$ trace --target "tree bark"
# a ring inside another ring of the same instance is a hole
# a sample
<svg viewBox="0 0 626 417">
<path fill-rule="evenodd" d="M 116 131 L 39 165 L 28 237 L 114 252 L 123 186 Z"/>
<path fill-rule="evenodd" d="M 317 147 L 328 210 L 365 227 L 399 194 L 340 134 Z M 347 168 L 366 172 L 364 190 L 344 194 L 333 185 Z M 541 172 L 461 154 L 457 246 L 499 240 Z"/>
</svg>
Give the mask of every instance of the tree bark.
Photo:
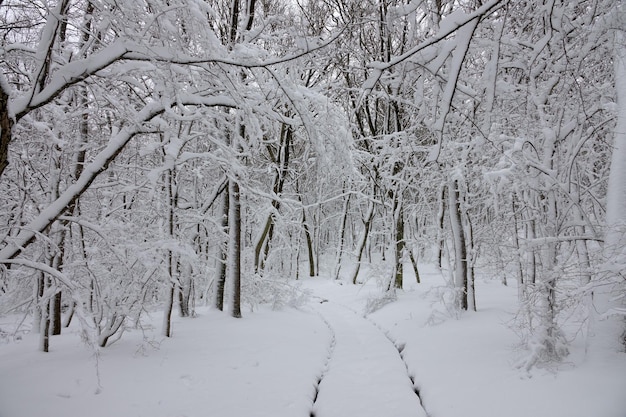
<svg viewBox="0 0 626 417">
<path fill-rule="evenodd" d="M 177 289 L 180 285 L 178 281 L 178 262 L 177 258 L 171 249 L 167 249 L 167 254 L 168 272 L 169 280 L 167 284 L 166 297 L 166 302 L 163 323 L 163 335 L 167 337 L 172 337 L 172 328 L 171 317 L 174 305 L 175 296 Z M 169 169 L 166 174 L 167 207 L 168 234 L 170 239 L 175 239 L 176 222 L 175 211 L 177 204 L 177 192 L 175 189 L 175 173 L 173 169 Z"/>
<path fill-rule="evenodd" d="M 454 285 L 456 292 L 456 306 L 461 310 L 468 310 L 467 288 L 468 280 L 467 258 L 465 236 L 462 223 L 462 216 L 459 191 L 458 186 L 458 180 L 452 180 L 448 191 L 449 201 L 449 205 L 450 221 L 453 237 L 455 261 L 455 280 Z"/>
<path fill-rule="evenodd" d="M 404 213 L 403 202 L 396 199 L 394 206 L 395 228 L 395 266 L 394 288 L 401 289 L 403 286 L 403 262 L 405 246 L 404 233 Z"/>
<path fill-rule="evenodd" d="M 412 250 L 408 250 L 408 252 L 410 259 L 414 272 L 416 279 L 417 284 L 421 283 L 420 275 L 419 272 L 416 260 Z"/>
<path fill-rule="evenodd" d="M 254 262 L 255 268 L 255 272 L 260 273 L 264 268 L 269 253 L 275 225 L 274 219 L 280 208 L 280 203 L 279 196 L 282 194 L 289 163 L 290 150 L 292 134 L 292 128 L 286 124 L 282 124 L 280 138 L 280 145 L 277 153 L 277 157 L 272 157 L 278 166 L 272 190 L 276 198 L 272 200 L 272 212 L 269 213 L 264 227 L 255 247 L 255 258 Z M 272 156 L 273 154 L 268 145 L 268 151 Z"/>
<path fill-rule="evenodd" d="M 49 352 L 50 321 L 50 306 L 51 300 L 47 299 L 43 301 L 41 309 L 42 315 L 40 325 L 40 350 L 43 352 Z"/>
<path fill-rule="evenodd" d="M 2 178 L 3 173 L 9 163 L 8 151 L 12 136 L 12 128 L 13 122 L 9 114 L 9 91 L 5 91 L 5 85 L 7 82 L 3 74 L 0 74 L 0 178 Z M 8 85 L 6 85 L 7 89 Z"/>
<path fill-rule="evenodd" d="M 372 221 L 374 216 L 374 211 L 375 207 L 373 202 L 369 202 L 368 211 L 364 223 L 364 227 L 363 234 L 360 240 L 359 245 L 357 249 L 357 255 L 356 266 L 354 271 L 352 275 L 352 283 L 355 284 L 357 283 L 358 274 L 360 270 L 361 263 L 364 251 L 365 250 L 371 228 Z"/>
<path fill-rule="evenodd" d="M 442 264 L 444 244 L 444 230 L 446 203 L 446 188 L 445 186 L 441 188 L 439 203 L 439 207 L 437 215 L 438 222 L 437 239 L 437 264 L 439 268 L 442 268 Z"/>
<path fill-rule="evenodd" d="M 230 213 L 229 230 L 230 232 L 229 253 L 231 273 L 232 295 L 231 316 L 237 318 L 241 318 L 241 226 L 240 190 L 239 185 L 236 180 L 231 179 L 229 184 L 230 200 Z"/>
<path fill-rule="evenodd" d="M 225 238 L 219 246 L 219 257 L 216 275 L 216 283 L 215 306 L 218 310 L 223 311 L 224 305 L 224 293 L 227 274 L 227 270 L 229 239 Z M 229 236 L 229 224 L 230 202 L 229 194 L 231 190 L 227 189 L 223 193 L 222 205 L 221 228 L 222 236 Z"/>
<path fill-rule="evenodd" d="M 605 258 L 616 264 L 613 269 L 624 269 L 624 250 L 626 239 L 626 78 L 626 30 L 620 28 L 615 30 L 614 47 L 614 70 L 618 111 L 614 135 L 614 141 L 607 193 L 606 232 L 604 249 Z M 590 334 L 589 347 L 591 355 L 626 349 L 626 302 L 623 296 L 625 287 L 623 274 L 609 272 L 605 274 L 594 274 L 593 306 L 590 319 Z M 623 22 L 626 17 L 626 1 L 620 0 L 616 8 L 617 14 L 614 22 Z"/>
<path fill-rule="evenodd" d="M 341 263 L 345 245 L 345 241 L 347 222 L 349 206 L 351 194 L 348 195 L 344 204 L 344 208 L 342 218 L 340 234 L 339 247 L 337 251 L 337 257 L 335 267 L 334 279 L 338 281 L 341 268 Z"/>
<path fill-rule="evenodd" d="M 307 221 L 305 208 L 303 206 L 302 211 L 302 223 L 305 235 L 306 242 L 307 246 L 309 265 L 309 276 L 312 277 L 316 276 L 315 261 L 313 243 L 311 234 L 309 226 Z"/>
</svg>

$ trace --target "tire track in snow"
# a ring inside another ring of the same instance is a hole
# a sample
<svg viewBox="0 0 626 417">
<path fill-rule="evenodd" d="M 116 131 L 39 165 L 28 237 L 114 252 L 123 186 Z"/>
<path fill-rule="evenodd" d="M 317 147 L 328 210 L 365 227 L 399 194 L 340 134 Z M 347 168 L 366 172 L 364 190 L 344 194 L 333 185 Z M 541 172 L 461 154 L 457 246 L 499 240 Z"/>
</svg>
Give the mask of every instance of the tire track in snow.
<svg viewBox="0 0 626 417">
<path fill-rule="evenodd" d="M 320 386 L 327 372 L 328 372 L 329 364 L 332 358 L 336 343 L 336 336 L 335 332 L 333 328 L 323 315 L 319 311 L 315 311 L 318 316 L 325 324 L 328 328 L 331 336 L 331 338 L 328 349 L 328 354 L 321 373 L 318 377 L 316 382 L 314 385 L 314 393 L 311 408 L 310 417 L 316 417 L 315 412 L 315 407 L 317 400 L 319 394 Z M 319 303 L 321 304 L 328 301 L 324 299 Z"/>
<path fill-rule="evenodd" d="M 413 388 L 413 392 L 414 392 L 418 399 L 422 408 L 424 409 L 426 417 L 432 417 L 424 405 L 424 401 L 421 394 L 419 385 L 417 385 L 415 381 L 415 376 L 411 372 L 407 363 L 404 357 L 404 350 L 406 345 L 403 343 L 398 344 L 390 337 L 388 333 L 382 329 L 368 318 L 368 321 L 372 322 L 385 336 L 394 346 L 396 349 L 400 358 L 403 362 L 406 368 L 406 372 L 409 379 Z"/>
<path fill-rule="evenodd" d="M 405 359 L 404 355 L 405 343 L 396 341 L 390 334 L 389 330 L 385 329 L 372 319 L 366 314 L 361 314 L 355 309 L 347 305 L 341 303 L 333 302 L 334 305 L 337 305 L 363 319 L 366 320 L 379 330 L 394 347 L 405 366 L 407 376 L 410 380 L 413 391 L 418 398 L 421 406 L 424 410 L 427 417 L 432 417 L 425 406 L 420 387 L 415 381 L 415 377 L 410 370 L 409 366 Z M 322 318 L 326 324 L 326 325 L 330 327 L 329 322 Z M 326 299 L 322 299 L 321 303 L 328 302 Z M 334 337 L 334 331 L 333 333 L 333 339 Z"/>
<path fill-rule="evenodd" d="M 420 387 L 415 381 L 415 375 L 411 372 L 408 364 L 405 359 L 404 354 L 404 350 L 407 345 L 403 342 L 399 342 L 393 338 L 390 334 L 389 330 L 385 329 L 367 315 L 362 316 L 369 322 L 380 331 L 395 348 L 400 358 L 404 364 L 406 369 L 407 376 L 411 382 L 412 387 L 415 394 L 418 398 L 420 403 L 426 414 L 426 417 L 432 417 L 432 416 L 425 407 L 424 400 L 422 396 Z M 346 307 L 351 311 L 358 315 L 358 313 L 354 310 L 352 308 Z"/>
<path fill-rule="evenodd" d="M 424 409 L 413 379 L 409 373 L 400 348 L 394 342 L 377 324 L 348 307 L 340 304 L 323 301 L 315 310 L 331 331 L 331 349 L 328 356 L 325 370 L 318 380 L 310 417 L 360 416 L 429 417 Z"/>
</svg>

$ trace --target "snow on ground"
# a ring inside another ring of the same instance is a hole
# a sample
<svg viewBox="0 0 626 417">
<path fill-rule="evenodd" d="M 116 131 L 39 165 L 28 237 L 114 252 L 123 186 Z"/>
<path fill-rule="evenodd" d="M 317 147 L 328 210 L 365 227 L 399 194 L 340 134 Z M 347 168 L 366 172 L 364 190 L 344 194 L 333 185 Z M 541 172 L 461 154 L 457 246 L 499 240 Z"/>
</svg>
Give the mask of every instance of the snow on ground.
<svg viewBox="0 0 626 417">
<path fill-rule="evenodd" d="M 371 323 L 351 310 L 332 302 L 323 302 L 318 309 L 333 334 L 333 347 L 327 368 L 319 385 L 319 392 L 313 409 L 315 417 L 382 416 L 426 417 L 418 398 L 415 394 L 404 363 L 395 347 L 380 330 Z"/>
<path fill-rule="evenodd" d="M 234 319 L 215 311 L 202 312 L 199 318 L 175 320 L 174 338 L 165 340 L 160 337 L 144 341 L 141 332 L 126 334 L 119 342 L 102 350 L 97 367 L 100 378 L 98 385 L 95 359 L 74 335 L 53 337 L 50 354 L 36 353 L 37 341 L 28 337 L 18 344 L 0 346 L 0 417 L 32 417 L 37 416 L 60 417 L 173 417 L 218 416 L 241 417 L 261 416 L 284 417 L 309 416 L 315 391 L 315 382 L 323 370 L 322 366 L 328 355 L 330 333 L 326 325 L 315 315 L 294 310 L 279 312 L 256 312 L 243 319 Z"/>
<path fill-rule="evenodd" d="M 591 362 L 584 356 L 584 343 L 578 339 L 573 341 L 569 356 L 564 363 L 527 372 L 516 368 L 519 359 L 527 353 L 519 347 L 519 339 L 510 326 L 517 308 L 517 290 L 514 285 L 506 287 L 497 281 L 481 281 L 476 282 L 478 313 L 464 313 L 456 317 L 448 312 L 441 302 L 444 281 L 440 272 L 431 266 L 420 265 L 421 284 L 416 284 L 413 277 L 405 277 L 405 291 L 398 291 L 398 300 L 388 304 L 373 313 L 366 314 L 367 305 L 378 298 L 380 291 L 372 281 L 363 286 L 353 286 L 344 282 L 326 280 L 308 281 L 306 285 L 319 296 L 360 313 L 366 317 L 401 348 L 404 361 L 420 395 L 422 403 L 429 417 L 626 417 L 626 355 L 617 353 L 611 358 Z"/>
<path fill-rule="evenodd" d="M 116 416 L 184 417 L 201 416 L 256 417 L 261 416 L 372 417 L 626 417 L 626 355 L 620 354 L 592 362 L 584 357 L 584 346 L 579 339 L 573 340 L 569 362 L 525 372 L 514 366 L 524 353 L 518 346 L 520 341 L 509 326 L 516 308 L 516 289 L 493 281 L 477 281 L 478 313 L 450 314 L 440 302 L 443 278 L 433 267 L 421 266 L 422 284 L 417 285 L 406 276 L 406 291 L 398 291 L 398 300 L 366 315 L 366 306 L 379 299 L 380 290 L 375 278 L 356 286 L 322 277 L 304 280 L 302 285 L 313 294 L 309 303 L 300 309 L 244 311 L 244 319 L 234 319 L 213 310 L 201 310 L 198 318 L 174 320 L 174 338 L 164 340 L 156 329 L 134 330 L 110 347 L 101 350 L 97 360 L 72 332 L 52 338 L 50 354 L 39 353 L 34 335 L 27 335 L 20 342 L 0 344 L 0 417 L 26 417 L 44 415 L 52 417 Z M 364 270 L 363 276 L 377 276 L 373 270 Z M 160 315 L 155 315 L 154 322 L 160 323 Z"/>
</svg>

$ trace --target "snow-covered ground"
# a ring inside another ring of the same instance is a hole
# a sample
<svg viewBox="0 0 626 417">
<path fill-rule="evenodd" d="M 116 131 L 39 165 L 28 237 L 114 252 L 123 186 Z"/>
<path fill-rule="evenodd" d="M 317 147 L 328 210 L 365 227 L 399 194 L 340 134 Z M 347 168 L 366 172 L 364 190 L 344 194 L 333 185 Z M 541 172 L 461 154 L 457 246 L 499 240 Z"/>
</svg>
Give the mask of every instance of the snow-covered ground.
<svg viewBox="0 0 626 417">
<path fill-rule="evenodd" d="M 52 338 L 50 354 L 38 353 L 35 335 L 26 335 L 21 341 L 0 344 L 0 417 L 82 417 L 87 416 L 148 417 L 255 417 L 259 416 L 314 417 L 626 417 L 626 355 L 618 354 L 591 362 L 585 358 L 583 342 L 573 340 L 569 362 L 527 372 L 514 367 L 524 352 L 518 348 L 519 340 L 509 326 L 516 308 L 516 289 L 493 281 L 477 281 L 478 312 L 453 317 L 439 301 L 443 279 L 433 268 L 422 266 L 422 284 L 407 283 L 407 289 L 398 293 L 398 299 L 371 313 L 365 314 L 380 292 L 374 279 L 358 286 L 321 277 L 302 281 L 303 288 L 311 292 L 310 302 L 298 309 L 244 311 L 244 319 L 233 319 L 220 312 L 204 309 L 193 319 L 175 319 L 173 339 L 161 338 L 158 327 L 130 331 L 118 342 L 100 351 L 97 357 L 71 332 Z"/>
</svg>

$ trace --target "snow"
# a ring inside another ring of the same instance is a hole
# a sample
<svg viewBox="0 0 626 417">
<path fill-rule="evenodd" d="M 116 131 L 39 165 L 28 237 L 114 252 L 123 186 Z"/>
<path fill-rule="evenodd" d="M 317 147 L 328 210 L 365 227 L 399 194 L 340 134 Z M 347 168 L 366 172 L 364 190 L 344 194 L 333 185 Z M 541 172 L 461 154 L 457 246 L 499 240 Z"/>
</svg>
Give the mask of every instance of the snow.
<svg viewBox="0 0 626 417">
<path fill-rule="evenodd" d="M 382 303 L 378 272 L 364 264 L 359 278 L 373 277 L 359 286 L 322 277 L 307 279 L 301 283 L 310 294 L 308 303 L 298 309 L 244 311 L 243 319 L 233 319 L 224 313 L 205 308 L 194 318 L 174 318 L 174 338 L 164 338 L 159 335 L 159 311 L 144 323 L 143 330 L 129 329 L 121 340 L 95 354 L 78 339 L 75 328 L 52 338 L 50 354 L 37 352 L 36 335 L 24 335 L 21 340 L 0 343 L 0 417 L 48 415 L 66 417 L 99 416 L 139 416 L 162 417 L 222 416 L 237 417 L 278 416 L 445 417 L 624 417 L 626 410 L 626 358 L 623 353 L 591 359 L 585 356 L 582 337 L 573 337 L 567 362 L 526 371 L 514 366 L 525 354 L 511 325 L 517 306 L 517 289 L 494 280 L 477 279 L 477 313 L 454 314 L 440 302 L 447 294 L 442 273 L 432 266 L 420 265 L 422 284 L 416 284 L 407 271 L 405 291 L 398 291 L 397 301 Z M 9 316 L 0 319 L 0 327 L 5 331 L 15 324 Z M 366 309 L 377 303 L 383 307 L 366 315 Z M 347 276 L 353 265 L 346 265 L 342 269 Z"/>
<path fill-rule="evenodd" d="M 521 347 L 512 325 L 517 308 L 517 288 L 504 286 L 498 281 L 478 280 L 476 284 L 477 313 L 466 313 L 457 317 L 445 308 L 440 301 L 447 291 L 441 273 L 431 266 L 420 265 L 421 284 L 409 284 L 405 291 L 398 294 L 398 300 L 368 315 L 368 319 L 386 332 L 389 339 L 402 348 L 402 355 L 429 416 L 464 417 L 601 417 L 624 417 L 626 413 L 626 355 L 617 353 L 603 361 L 592 361 L 584 355 L 584 341 L 576 339 L 570 349 L 572 353 L 566 362 L 528 372 L 517 368 L 517 362 L 527 354 Z M 374 284 L 359 286 L 341 285 L 336 281 L 308 283 L 311 288 L 326 299 L 364 313 L 366 305 L 380 292 Z M 412 280 L 412 276 L 405 276 L 405 283 Z"/>
<path fill-rule="evenodd" d="M 626 212 L 624 208 L 626 204 L 626 78 L 626 33 L 622 30 L 617 30 L 615 34 L 614 64 L 615 68 L 615 88 L 618 106 L 617 121 L 614 132 L 614 139 L 607 193 L 606 194 L 606 218 L 607 230 L 605 238 L 605 256 L 614 264 L 613 268 L 617 267 L 622 269 L 625 262 L 624 244 L 626 233 Z M 620 342 L 623 338 L 622 333 L 624 329 L 624 317 L 615 315 L 608 318 L 602 317 L 608 312 L 621 310 L 626 302 L 623 298 L 615 297 L 615 294 L 623 293 L 624 284 L 623 273 L 610 275 L 608 280 L 599 277 L 595 279 L 595 285 L 593 303 L 594 311 L 598 316 L 592 323 L 591 331 L 595 336 L 591 338 L 590 349 L 596 354 L 601 355 L 604 350 L 610 352 L 621 347 Z M 618 15 L 623 19 L 626 14 L 620 6 Z"/>
<path fill-rule="evenodd" d="M 390 340 L 371 323 L 353 311 L 339 304 L 332 302 L 326 302 L 320 305 L 319 311 L 333 333 L 333 347 L 327 369 L 319 386 L 319 392 L 314 409 L 315 417 L 348 416 L 425 416 L 425 412 L 421 407 L 419 399 L 415 394 L 404 364 L 397 350 Z"/>
<path fill-rule="evenodd" d="M 52 341 L 50 355 L 34 352 L 36 345 L 30 335 L 18 344 L 1 346 L 0 355 L 0 416 L 17 417 L 44 415 L 69 417 L 78 416 L 148 416 L 152 417 L 193 416 L 308 416 L 314 393 L 314 384 L 326 355 L 330 337 L 328 329 L 315 315 L 291 310 L 278 313 L 264 311 L 238 321 L 216 311 L 203 311 L 197 319 L 174 319 L 174 338 L 158 338 L 158 328 L 146 331 L 146 339 L 140 330 L 129 334 L 109 348 L 101 350 L 97 362 L 92 353 L 73 335 L 60 336 Z M 159 321 L 160 314 L 154 314 L 155 321 Z"/>
</svg>

